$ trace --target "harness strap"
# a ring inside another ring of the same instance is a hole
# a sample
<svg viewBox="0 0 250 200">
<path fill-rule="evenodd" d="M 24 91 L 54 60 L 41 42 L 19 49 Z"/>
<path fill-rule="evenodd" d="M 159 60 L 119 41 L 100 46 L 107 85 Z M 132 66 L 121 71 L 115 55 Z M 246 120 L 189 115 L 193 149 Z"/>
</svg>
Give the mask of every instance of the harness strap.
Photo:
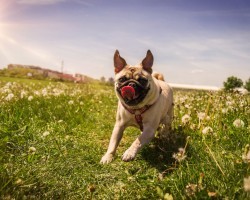
<svg viewBox="0 0 250 200">
<path fill-rule="evenodd" d="M 143 131 L 143 121 L 142 114 L 150 108 L 153 104 L 149 105 L 145 105 L 145 106 L 139 109 L 130 109 L 127 107 L 122 103 L 123 107 L 129 112 L 134 115 L 135 115 L 135 119 L 140 128 L 141 131 Z M 160 95 L 162 91 L 162 90 L 160 87 Z"/>
</svg>

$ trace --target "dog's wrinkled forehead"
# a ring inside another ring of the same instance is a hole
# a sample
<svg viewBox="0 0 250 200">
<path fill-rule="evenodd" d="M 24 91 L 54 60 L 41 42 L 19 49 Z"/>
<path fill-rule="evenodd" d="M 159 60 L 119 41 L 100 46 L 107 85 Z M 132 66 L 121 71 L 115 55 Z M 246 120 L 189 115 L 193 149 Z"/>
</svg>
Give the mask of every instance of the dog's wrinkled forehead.
<svg viewBox="0 0 250 200">
<path fill-rule="evenodd" d="M 128 79 L 133 79 L 137 80 L 141 77 L 143 77 L 147 78 L 148 74 L 145 70 L 143 70 L 141 65 L 135 66 L 127 65 L 124 69 L 121 75 L 121 76 L 125 76 L 127 80 Z"/>
</svg>

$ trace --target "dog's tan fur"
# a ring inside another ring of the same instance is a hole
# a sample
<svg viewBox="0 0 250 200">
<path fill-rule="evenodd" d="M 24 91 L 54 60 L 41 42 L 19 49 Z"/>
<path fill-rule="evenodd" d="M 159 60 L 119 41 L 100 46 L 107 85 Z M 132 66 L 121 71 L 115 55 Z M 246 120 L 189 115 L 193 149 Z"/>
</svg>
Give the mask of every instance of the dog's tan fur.
<svg viewBox="0 0 250 200">
<path fill-rule="evenodd" d="M 147 79 L 150 86 L 150 89 L 147 94 L 143 101 L 136 105 L 130 106 L 126 106 L 130 109 L 139 109 L 147 105 L 152 105 L 147 111 L 142 114 L 143 121 L 143 132 L 132 144 L 125 152 L 122 157 L 122 161 L 129 161 L 133 160 L 138 152 L 143 146 L 151 141 L 154 137 L 155 132 L 160 124 L 164 124 L 166 131 L 170 129 L 173 116 L 173 94 L 172 90 L 168 84 L 164 82 L 164 78 L 162 74 L 156 73 L 152 74 L 153 57 L 152 53 L 148 51 L 147 55 L 140 65 L 136 66 L 127 65 L 126 61 L 120 56 L 118 50 L 114 57 L 115 73 L 116 71 L 115 80 L 115 88 L 117 88 L 118 81 L 123 75 L 130 79 L 138 79 L 139 77 L 143 77 Z M 107 152 L 102 158 L 101 161 L 103 164 L 111 162 L 113 159 L 118 145 L 122 137 L 124 131 L 126 127 L 131 126 L 135 126 L 139 128 L 139 126 L 135 119 L 134 115 L 129 112 L 124 107 L 125 103 L 124 100 L 116 89 L 116 93 L 119 100 L 117 112 L 116 121 L 112 134 Z"/>
</svg>

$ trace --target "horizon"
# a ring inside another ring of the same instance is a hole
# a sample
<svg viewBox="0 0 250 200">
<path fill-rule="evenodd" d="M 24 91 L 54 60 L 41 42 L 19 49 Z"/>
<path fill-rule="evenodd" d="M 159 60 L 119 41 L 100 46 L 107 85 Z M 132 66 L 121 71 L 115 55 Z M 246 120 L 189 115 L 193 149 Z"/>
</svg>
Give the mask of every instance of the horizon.
<svg viewBox="0 0 250 200">
<path fill-rule="evenodd" d="M 236 76 L 245 82 L 250 76 L 250 13 L 250 2 L 246 0 L 233 1 L 229 0 L 214 1 L 182 0 L 155 0 L 119 1 L 111 0 L 107 1 L 95 0 L 43 0 L 39 1 L 31 0 L 0 0 L 1 5 L 0 12 L 0 68 L 4 68 L 9 64 L 33 65 L 60 71 L 62 60 L 64 64 L 64 71 L 71 74 L 80 73 L 98 79 L 103 76 L 107 78 L 114 77 L 113 68 L 113 56 L 116 49 L 120 51 L 121 56 L 126 60 L 128 64 L 135 65 L 141 62 L 149 48 L 152 52 L 155 58 L 153 69 L 163 74 L 167 82 L 179 84 L 222 87 L 224 81 L 230 76 Z"/>
</svg>

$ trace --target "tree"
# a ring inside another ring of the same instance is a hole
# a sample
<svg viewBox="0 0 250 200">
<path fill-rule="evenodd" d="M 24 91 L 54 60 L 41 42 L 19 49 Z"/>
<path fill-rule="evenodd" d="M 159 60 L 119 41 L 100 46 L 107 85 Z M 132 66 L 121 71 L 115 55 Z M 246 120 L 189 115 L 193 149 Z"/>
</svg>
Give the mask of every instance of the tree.
<svg viewBox="0 0 250 200">
<path fill-rule="evenodd" d="M 101 82 L 106 82 L 106 80 L 104 76 L 103 75 L 100 79 Z"/>
<path fill-rule="evenodd" d="M 250 92 L 250 77 L 245 83 L 244 88 L 249 91 L 247 92 Z"/>
<path fill-rule="evenodd" d="M 234 76 L 231 76 L 230 78 L 229 76 L 225 82 L 223 82 L 225 90 L 227 91 L 231 91 L 236 88 L 244 86 L 243 85 L 243 81 L 240 79 Z"/>
<path fill-rule="evenodd" d="M 115 84 L 114 83 L 114 78 L 112 77 L 111 76 L 108 80 L 108 84 L 111 85 Z"/>
</svg>

